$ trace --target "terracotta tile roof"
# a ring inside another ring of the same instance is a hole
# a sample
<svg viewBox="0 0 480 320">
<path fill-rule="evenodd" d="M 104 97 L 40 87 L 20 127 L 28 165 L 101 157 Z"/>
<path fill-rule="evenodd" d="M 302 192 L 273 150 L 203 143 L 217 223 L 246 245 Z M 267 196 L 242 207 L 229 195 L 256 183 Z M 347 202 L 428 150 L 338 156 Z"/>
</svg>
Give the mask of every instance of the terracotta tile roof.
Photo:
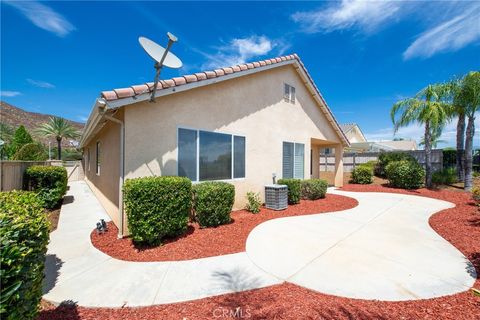
<svg viewBox="0 0 480 320">
<path fill-rule="evenodd" d="M 301 63 L 300 58 L 295 54 L 254 62 L 241 64 L 229 67 L 221 68 L 211 71 L 207 71 L 181 76 L 166 80 L 160 80 L 156 91 L 172 87 L 184 85 L 188 83 L 206 80 L 213 78 L 219 78 L 229 74 L 242 72 L 251 69 L 260 68 L 264 66 L 274 64 L 285 61 L 297 59 Z M 101 92 L 101 97 L 108 101 L 131 97 L 149 92 L 153 89 L 153 82 L 136 85 L 126 88 L 122 88 Z"/>
</svg>

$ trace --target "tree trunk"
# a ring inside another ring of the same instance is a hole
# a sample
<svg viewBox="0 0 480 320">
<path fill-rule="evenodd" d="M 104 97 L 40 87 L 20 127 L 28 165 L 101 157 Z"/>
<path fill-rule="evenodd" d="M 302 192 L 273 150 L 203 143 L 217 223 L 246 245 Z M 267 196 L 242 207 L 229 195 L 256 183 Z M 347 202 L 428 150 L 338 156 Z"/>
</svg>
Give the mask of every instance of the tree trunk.
<svg viewBox="0 0 480 320">
<path fill-rule="evenodd" d="M 425 183 L 427 188 L 431 188 L 432 186 L 432 179 L 431 158 L 431 140 L 430 123 L 427 121 L 425 125 L 425 134 L 424 138 L 425 146 L 425 159 L 426 179 L 426 183 Z"/>
<path fill-rule="evenodd" d="M 475 116 L 468 116 L 468 122 L 466 131 L 465 152 L 465 168 L 464 191 L 471 191 L 473 182 L 472 179 L 472 172 L 473 158 L 472 156 L 473 138 L 475 128 L 474 125 Z"/>
<path fill-rule="evenodd" d="M 58 154 L 57 159 L 60 160 L 61 160 L 61 141 L 62 139 L 58 137 L 56 138 L 57 142 L 57 156 Z"/>
<path fill-rule="evenodd" d="M 465 113 L 459 113 L 458 118 L 457 126 L 456 141 L 456 161 L 457 177 L 459 181 L 464 181 L 464 160 L 465 152 L 464 148 L 465 132 Z"/>
</svg>

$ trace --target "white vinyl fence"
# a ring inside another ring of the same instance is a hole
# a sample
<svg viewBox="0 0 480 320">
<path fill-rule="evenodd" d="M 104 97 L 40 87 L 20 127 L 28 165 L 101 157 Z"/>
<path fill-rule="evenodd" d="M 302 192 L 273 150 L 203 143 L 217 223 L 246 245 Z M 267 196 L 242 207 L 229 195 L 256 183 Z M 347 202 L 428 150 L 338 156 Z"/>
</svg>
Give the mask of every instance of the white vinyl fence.
<svg viewBox="0 0 480 320">
<path fill-rule="evenodd" d="M 365 163 L 369 161 L 377 161 L 378 157 L 381 152 L 374 152 L 352 153 L 348 152 L 343 154 L 343 160 L 344 172 L 350 172 L 357 166 L 361 164 Z M 320 155 L 320 171 L 334 171 L 335 167 L 335 155 Z M 432 150 L 432 166 L 433 172 L 443 169 L 443 153 L 441 149 L 436 150 Z M 425 167 L 425 150 L 416 150 L 414 151 L 405 151 L 405 153 L 411 154 L 419 163 Z"/>
</svg>

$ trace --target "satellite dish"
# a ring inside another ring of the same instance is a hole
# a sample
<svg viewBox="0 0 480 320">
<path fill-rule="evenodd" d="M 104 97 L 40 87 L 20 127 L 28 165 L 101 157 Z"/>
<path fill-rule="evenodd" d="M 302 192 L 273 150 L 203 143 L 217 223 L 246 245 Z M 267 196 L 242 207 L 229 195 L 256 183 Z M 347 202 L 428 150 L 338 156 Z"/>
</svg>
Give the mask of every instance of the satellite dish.
<svg viewBox="0 0 480 320">
<path fill-rule="evenodd" d="M 149 39 L 144 37 L 139 37 L 139 42 L 148 55 L 156 61 L 154 65 L 156 72 L 154 80 L 154 86 L 151 95 L 150 101 L 153 102 L 155 101 L 155 95 L 161 70 L 164 65 L 170 68 L 180 68 L 182 64 L 181 60 L 169 51 L 174 42 L 178 41 L 177 37 L 167 31 L 167 36 L 169 39 L 166 49 Z"/>
<path fill-rule="evenodd" d="M 172 53 L 168 51 L 163 61 L 162 60 L 163 56 L 165 55 L 166 49 L 161 46 L 153 41 L 145 37 L 139 37 L 139 43 L 150 57 L 158 63 L 162 63 L 165 66 L 171 68 L 176 68 L 174 69 L 181 68 L 182 64 L 181 60 Z"/>
</svg>

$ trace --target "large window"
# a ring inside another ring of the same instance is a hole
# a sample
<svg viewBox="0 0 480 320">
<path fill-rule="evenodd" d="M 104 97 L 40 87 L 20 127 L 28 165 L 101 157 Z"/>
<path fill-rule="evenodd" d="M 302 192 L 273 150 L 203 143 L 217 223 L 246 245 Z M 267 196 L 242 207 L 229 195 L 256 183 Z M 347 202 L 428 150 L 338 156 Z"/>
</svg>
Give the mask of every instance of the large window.
<svg viewBox="0 0 480 320">
<path fill-rule="evenodd" d="M 178 175 L 188 177 L 193 181 L 224 180 L 240 178 L 245 178 L 245 137 L 231 135 L 227 134 L 197 130 L 179 128 L 178 131 Z"/>
<path fill-rule="evenodd" d="M 283 178 L 289 178 L 304 179 L 304 144 L 298 143 L 287 142 L 283 142 L 283 152 L 282 175 Z"/>
</svg>

